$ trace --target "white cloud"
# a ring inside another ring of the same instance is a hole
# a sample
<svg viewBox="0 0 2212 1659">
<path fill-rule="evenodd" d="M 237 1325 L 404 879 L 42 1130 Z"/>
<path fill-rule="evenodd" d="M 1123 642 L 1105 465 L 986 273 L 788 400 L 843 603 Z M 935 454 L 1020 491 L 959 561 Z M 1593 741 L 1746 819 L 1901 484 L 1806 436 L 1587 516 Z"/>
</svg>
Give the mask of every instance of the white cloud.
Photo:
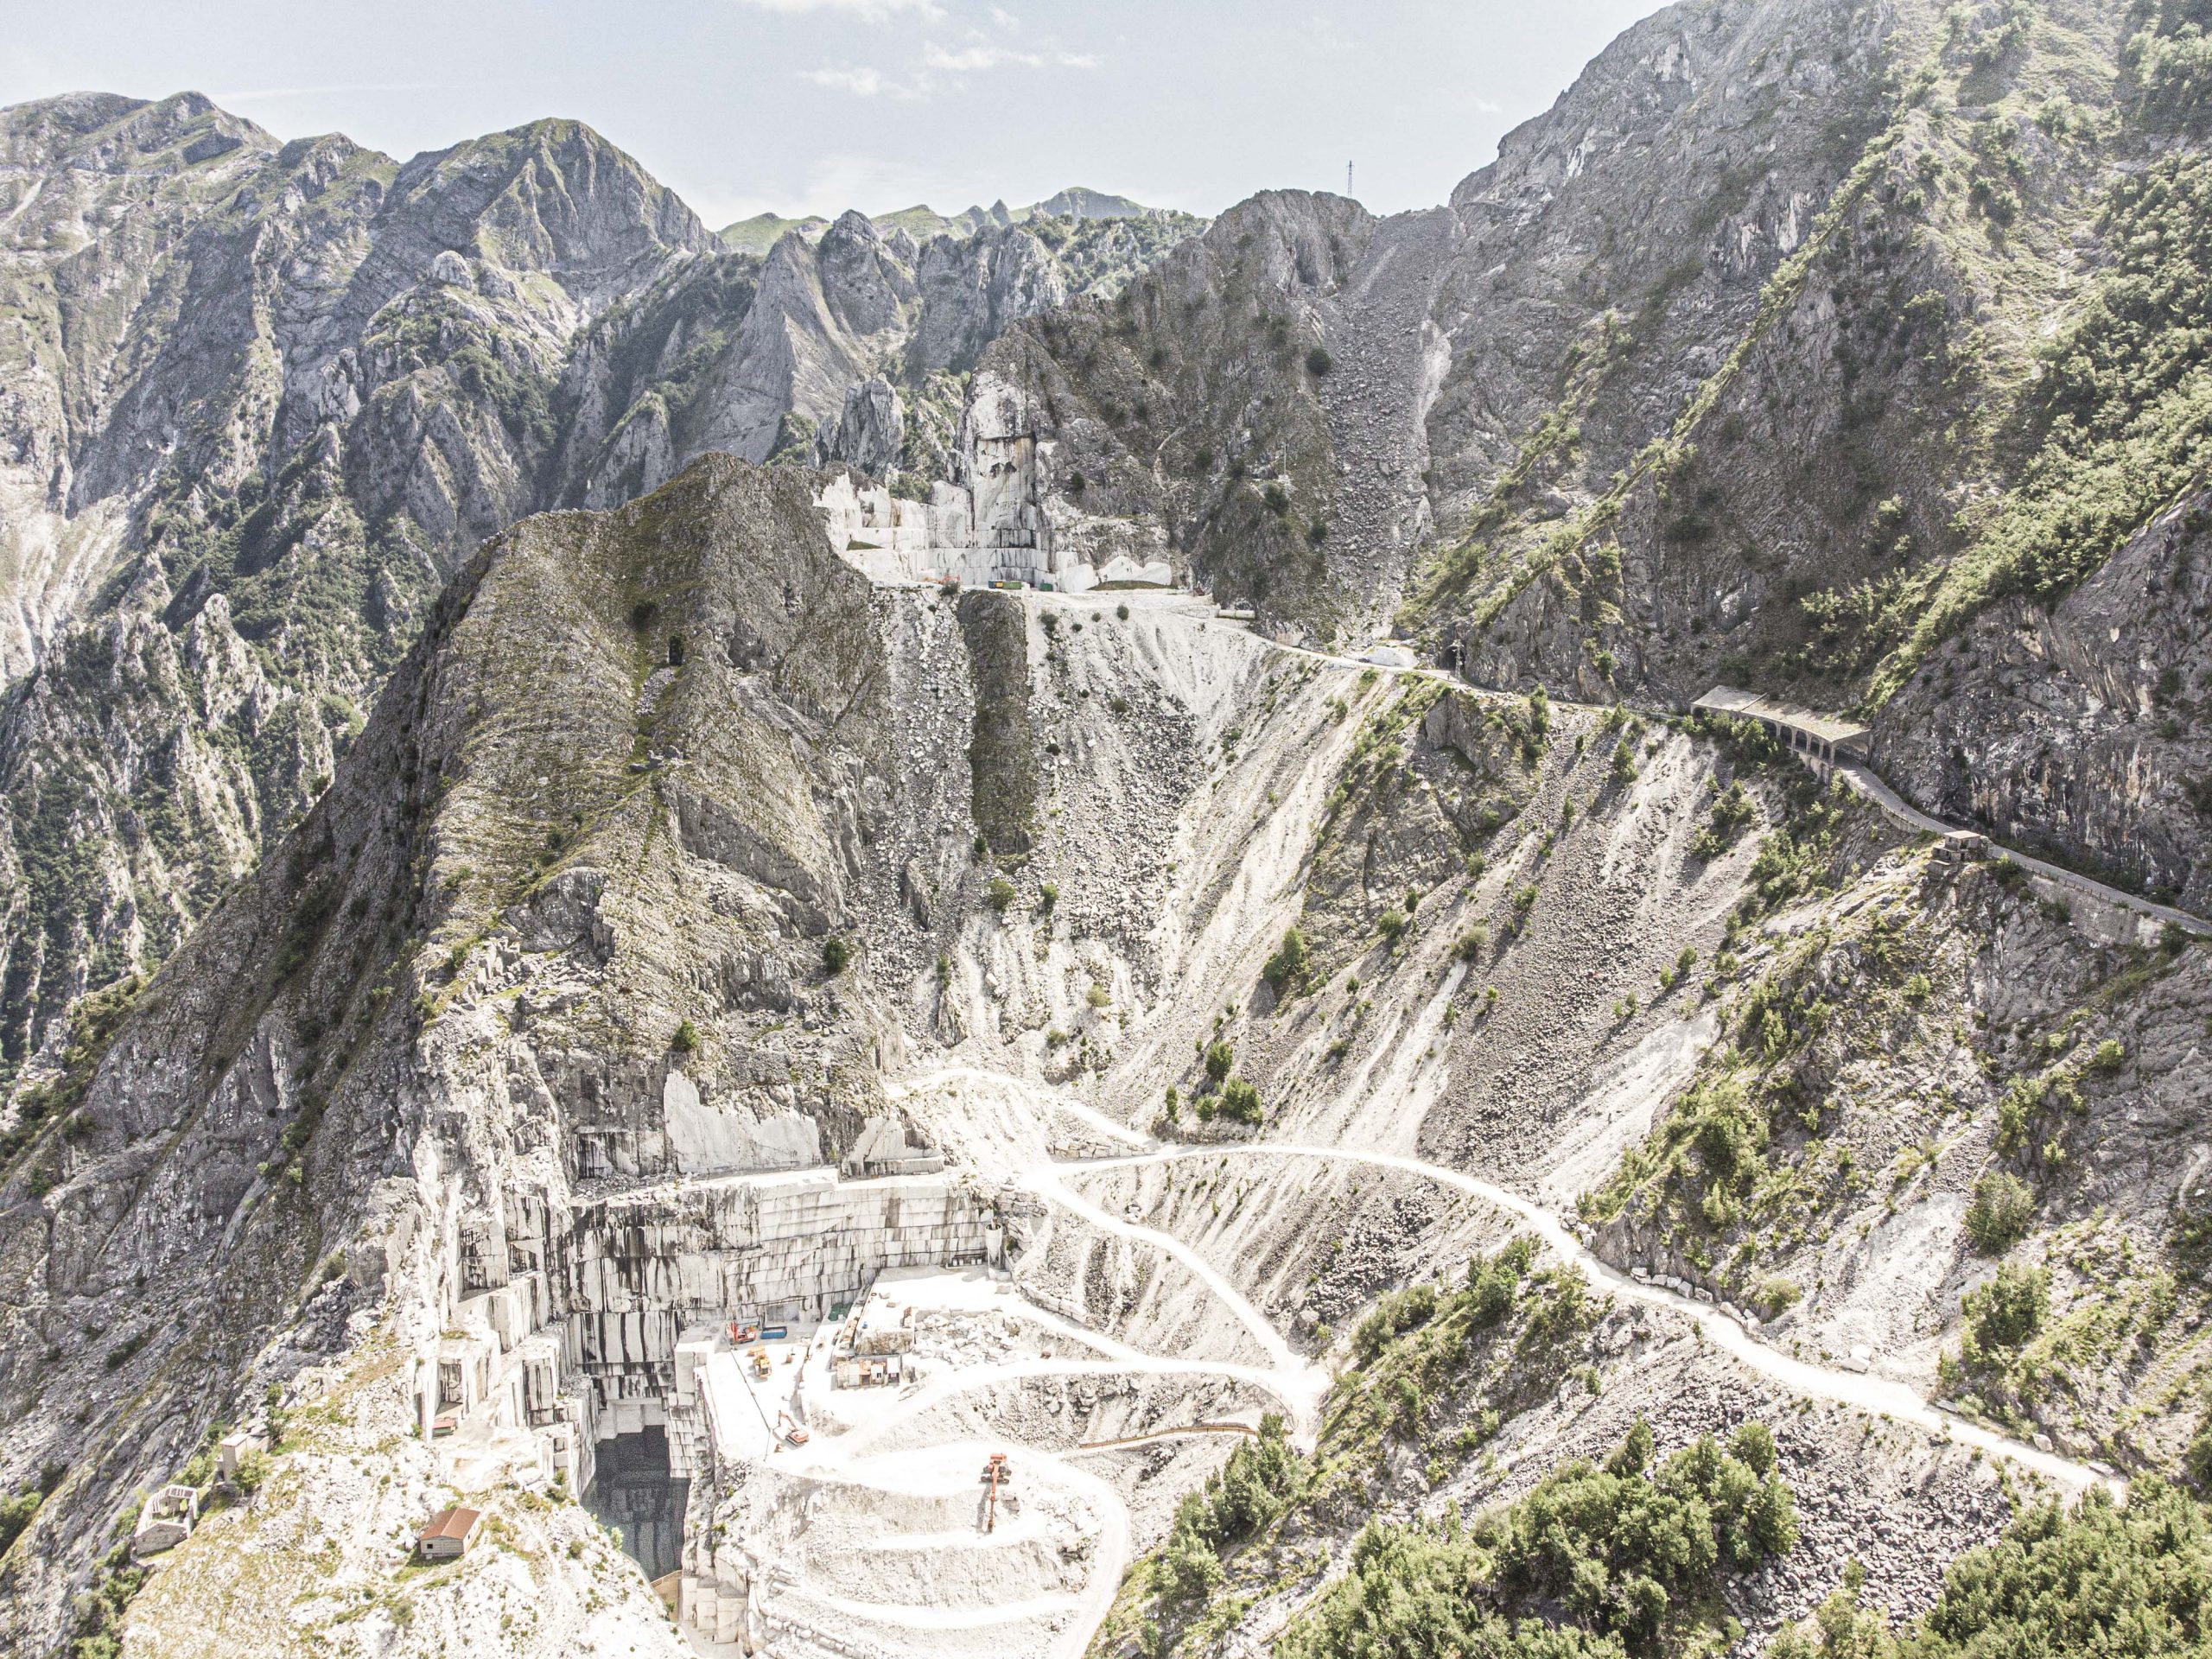
<svg viewBox="0 0 2212 1659">
<path fill-rule="evenodd" d="M 1097 67 L 1101 60 L 1095 55 L 1059 51 L 1049 54 L 1020 51 L 1001 46 L 972 45 L 953 50 L 930 42 L 925 46 L 923 58 L 925 68 L 948 73 L 972 73 L 1008 66 L 1040 69 L 1049 65 L 1084 69 Z"/>
<path fill-rule="evenodd" d="M 861 98 L 925 99 L 940 88 L 938 77 L 967 75 L 1006 67 L 1039 69 L 1053 67 L 1083 69 L 1097 67 L 1101 60 L 1096 56 L 1065 52 L 1033 53 L 982 42 L 951 48 L 930 41 L 923 47 L 920 67 L 910 77 L 899 78 L 868 65 L 831 66 L 799 72 L 799 78 L 814 85 Z"/>
<path fill-rule="evenodd" d="M 953 73 L 965 73 L 986 70 L 1009 64 L 1032 67 L 1042 67 L 1044 60 L 1035 54 L 1019 52 L 1006 48 L 978 45 L 949 50 L 932 42 L 925 45 L 923 60 L 927 68 Z"/>
<path fill-rule="evenodd" d="M 1021 26 L 1020 18 L 999 7 L 992 6 L 989 10 L 989 16 L 995 26 L 1006 30 L 1016 30 Z"/>
<path fill-rule="evenodd" d="M 886 95 L 899 98 L 912 98 L 918 95 L 918 88 L 890 79 L 873 67 L 861 66 L 849 68 L 828 67 L 800 72 L 800 78 L 813 84 L 865 99 Z"/>
<path fill-rule="evenodd" d="M 741 3 L 762 10 L 785 15 L 840 13 L 855 16 L 872 22 L 882 22 L 899 13 L 911 13 L 929 21 L 941 20 L 946 14 L 936 0 L 738 0 Z"/>
</svg>

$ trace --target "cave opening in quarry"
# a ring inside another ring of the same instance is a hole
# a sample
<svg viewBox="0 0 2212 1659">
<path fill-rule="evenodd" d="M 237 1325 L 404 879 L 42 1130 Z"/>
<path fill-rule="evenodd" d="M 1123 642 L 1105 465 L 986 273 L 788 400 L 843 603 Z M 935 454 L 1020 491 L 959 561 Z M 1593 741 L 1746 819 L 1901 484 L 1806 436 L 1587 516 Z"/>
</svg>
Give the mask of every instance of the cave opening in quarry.
<svg viewBox="0 0 2212 1659">
<path fill-rule="evenodd" d="M 619 1434 L 600 1443 L 596 1450 L 594 1478 L 584 1495 L 585 1504 L 596 1519 L 619 1535 L 625 1553 L 639 1564 L 648 1580 L 657 1580 L 681 1567 L 683 1541 L 683 1522 L 690 1481 L 673 1474 L 666 1431 L 652 1426 L 634 1433 Z"/>
</svg>

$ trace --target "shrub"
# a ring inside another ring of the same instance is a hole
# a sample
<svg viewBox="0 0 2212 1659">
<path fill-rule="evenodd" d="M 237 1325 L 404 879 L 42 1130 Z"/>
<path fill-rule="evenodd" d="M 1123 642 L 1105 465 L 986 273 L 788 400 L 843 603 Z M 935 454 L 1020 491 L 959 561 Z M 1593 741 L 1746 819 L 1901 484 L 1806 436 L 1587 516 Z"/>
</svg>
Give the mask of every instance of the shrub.
<svg viewBox="0 0 2212 1659">
<path fill-rule="evenodd" d="M 1693 842 L 1693 853 L 1700 858 L 1708 861 L 1727 852 L 1755 816 L 1755 804 L 1739 779 L 1716 798 L 1708 823 Z"/>
<path fill-rule="evenodd" d="M 1302 930 L 1294 925 L 1287 931 L 1277 950 L 1269 957 L 1262 969 L 1262 978 L 1280 996 L 1289 987 L 1302 984 L 1306 979 L 1310 957 L 1308 944 Z"/>
<path fill-rule="evenodd" d="M 22 1491 L 0 1500 L 0 1557 L 3 1557 L 19 1535 L 29 1528 L 42 1502 L 42 1494 L 34 1490 Z"/>
<path fill-rule="evenodd" d="M 1003 915 L 1017 896 L 1014 886 L 1002 876 L 995 876 L 989 883 L 985 893 L 986 901 L 995 912 Z"/>
<path fill-rule="evenodd" d="M 1204 1051 L 1204 1068 L 1210 1081 L 1218 1085 L 1228 1078 L 1234 1066 L 1235 1054 L 1233 1047 L 1225 1041 L 1216 1041 Z"/>
<path fill-rule="evenodd" d="M 1248 1541 L 1283 1512 L 1301 1494 L 1306 1465 L 1288 1444 L 1283 1417 L 1271 1412 L 1262 1416 L 1258 1435 L 1240 1444 L 1219 1472 L 1209 1478 L 1204 1488 L 1186 1494 L 1179 1505 L 1168 1541 L 1161 1551 L 1156 1580 L 1161 1599 L 1171 1603 L 1193 1602 L 1219 1586 L 1226 1578 L 1220 1554 Z"/>
<path fill-rule="evenodd" d="M 687 1017 L 681 1020 L 671 1039 L 671 1048 L 680 1054 L 688 1054 L 695 1051 L 699 1046 L 699 1033 L 693 1021 Z"/>
<path fill-rule="evenodd" d="M 1409 927 L 1409 920 L 1406 914 L 1395 907 L 1384 910 L 1377 923 L 1378 931 L 1386 940 L 1394 944 L 1400 941 Z"/>
<path fill-rule="evenodd" d="M 1560 1467 L 1511 1506 L 1486 1512 L 1465 1526 L 1456 1520 L 1370 1522 L 1354 1545 L 1350 1569 L 1290 1625 L 1274 1648 L 1281 1659 L 1382 1659 L 1382 1656 L 1459 1654 L 1531 1659 L 1722 1650 L 1728 1643 L 1719 1630 L 1722 1571 L 1747 1572 L 1796 1543 L 1794 1498 L 1788 1486 L 1706 1436 L 1653 1469 L 1649 1426 L 1632 1433 L 1602 1469 L 1577 1459 Z M 1742 1449 L 1762 1456 L 1763 1442 L 1738 1437 Z"/>
<path fill-rule="evenodd" d="M 142 1331 L 125 1338 L 111 1348 L 103 1357 L 103 1368 L 111 1372 L 118 1370 L 130 1360 L 143 1346 L 148 1338 L 148 1332 Z"/>
<path fill-rule="evenodd" d="M 1479 960 L 1487 947 L 1488 935 L 1486 925 L 1478 923 L 1464 931 L 1455 947 L 1455 953 L 1461 961 L 1471 963 Z"/>
<path fill-rule="evenodd" d="M 1511 1313 L 1533 1251 L 1526 1238 L 1517 1238 L 1495 1255 L 1477 1255 L 1469 1262 L 1468 1282 L 1472 1299 L 1472 1316 L 1477 1327 L 1488 1328 L 1498 1325 Z"/>
<path fill-rule="evenodd" d="M 1039 913 L 1050 915 L 1055 908 L 1060 893 L 1056 884 L 1049 881 L 1039 884 Z"/>
<path fill-rule="evenodd" d="M 2028 1234 L 2035 1207 L 2035 1194 L 2027 1183 L 2007 1173 L 1992 1169 L 1977 1179 L 1965 1217 L 1965 1228 L 1976 1250 L 1985 1255 L 1999 1255 Z"/>
<path fill-rule="evenodd" d="M 823 960 L 825 971 L 833 977 L 842 973 L 850 960 L 850 946 L 842 938 L 832 937 L 825 940 L 823 949 Z"/>
<path fill-rule="evenodd" d="M 2202 1489 L 2212 1489 L 2212 1417 L 2208 1417 L 2199 1427 L 2184 1454 L 2184 1466 L 2191 1479 Z M 0 1544 L 0 1553 L 4 1553 L 4 1544 Z"/>
<path fill-rule="evenodd" d="M 1797 1285 L 1785 1277 L 1772 1276 L 1764 1280 L 1752 1294 L 1753 1305 L 1763 1319 L 1770 1319 L 1777 1318 L 1802 1300 L 1802 1292 Z"/>
<path fill-rule="evenodd" d="M 1974 1659 L 1997 1655 L 2143 1655 L 2184 1652 L 2199 1644 L 2204 1580 L 2212 1565 L 2212 1533 L 2202 1505 L 2153 1474 L 2137 1478 L 2124 1507 L 2094 1489 L 2069 1510 L 2049 1502 L 2018 1512 L 1998 1541 L 1962 1554 L 1948 1568 L 1939 1601 L 1908 1632 L 1893 1632 L 1882 1614 L 1857 1605 L 1865 1574 L 1854 1570 L 1806 1624 L 1782 1630 L 1767 1649 L 1771 1659 Z"/>
<path fill-rule="evenodd" d="M 1325 376 L 1333 369 L 1333 362 L 1332 357 L 1324 348 L 1317 345 L 1306 353 L 1306 365 L 1309 372 L 1315 377 Z"/>
<path fill-rule="evenodd" d="M 1352 1349 L 1362 1363 L 1372 1362 L 1390 1341 L 1404 1332 L 1426 1324 L 1437 1314 L 1439 1300 L 1433 1285 L 1416 1284 L 1385 1294 L 1354 1331 Z"/>
<path fill-rule="evenodd" d="M 264 1483 L 272 1469 L 271 1459 L 266 1452 L 255 1448 L 247 1451 L 240 1457 L 233 1481 L 242 1491 L 251 1495 Z"/>
<path fill-rule="evenodd" d="M 1232 1121 L 1249 1125 L 1258 1125 L 1262 1120 L 1262 1109 L 1255 1086 L 1243 1078 L 1231 1077 L 1224 1084 L 1221 1092 L 1219 1110 L 1222 1116 Z"/>
<path fill-rule="evenodd" d="M 1973 1340 L 1981 1350 L 2017 1349 L 2031 1339 L 2041 1327 L 2049 1313 L 2049 1283 L 2046 1273 L 2008 1262 L 2000 1267 L 1995 1277 L 1967 1296 L 1964 1304 Z"/>
</svg>

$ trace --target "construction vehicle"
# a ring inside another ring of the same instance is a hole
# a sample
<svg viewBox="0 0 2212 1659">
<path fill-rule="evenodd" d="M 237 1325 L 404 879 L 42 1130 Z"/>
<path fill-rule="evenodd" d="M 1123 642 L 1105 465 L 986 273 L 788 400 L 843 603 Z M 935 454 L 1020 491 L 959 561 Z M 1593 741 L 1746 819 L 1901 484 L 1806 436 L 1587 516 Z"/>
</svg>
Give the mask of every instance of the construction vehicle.
<svg viewBox="0 0 2212 1659">
<path fill-rule="evenodd" d="M 767 1381 L 772 1376 L 772 1366 L 766 1346 L 755 1346 L 750 1352 L 748 1356 L 756 1380 Z"/>
<path fill-rule="evenodd" d="M 986 1533 L 995 1531 L 996 1505 L 1001 1486 L 1011 1483 L 1012 1468 L 1007 1455 L 1002 1452 L 990 1454 L 980 1478 L 989 1488 L 987 1507 Z"/>
<path fill-rule="evenodd" d="M 785 1442 L 793 1446 L 804 1446 L 810 1440 L 810 1431 L 804 1425 L 797 1421 L 788 1411 L 779 1411 L 778 1424 Z"/>
<path fill-rule="evenodd" d="M 741 1347 L 758 1339 L 760 1335 L 759 1325 L 754 1322 L 732 1320 L 728 1325 L 728 1338 L 733 1346 Z"/>
</svg>

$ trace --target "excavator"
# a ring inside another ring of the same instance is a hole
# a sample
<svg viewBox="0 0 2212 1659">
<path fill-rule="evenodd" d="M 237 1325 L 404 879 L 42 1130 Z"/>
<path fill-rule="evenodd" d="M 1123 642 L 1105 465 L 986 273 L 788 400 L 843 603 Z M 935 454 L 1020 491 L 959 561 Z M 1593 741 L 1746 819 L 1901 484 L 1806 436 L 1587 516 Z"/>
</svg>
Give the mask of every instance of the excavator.
<svg viewBox="0 0 2212 1659">
<path fill-rule="evenodd" d="M 1010 1484 L 1013 1470 L 1007 1452 L 991 1452 L 980 1477 L 989 1487 L 986 1521 L 986 1533 L 995 1531 L 996 1505 L 1001 1487 Z"/>
</svg>

